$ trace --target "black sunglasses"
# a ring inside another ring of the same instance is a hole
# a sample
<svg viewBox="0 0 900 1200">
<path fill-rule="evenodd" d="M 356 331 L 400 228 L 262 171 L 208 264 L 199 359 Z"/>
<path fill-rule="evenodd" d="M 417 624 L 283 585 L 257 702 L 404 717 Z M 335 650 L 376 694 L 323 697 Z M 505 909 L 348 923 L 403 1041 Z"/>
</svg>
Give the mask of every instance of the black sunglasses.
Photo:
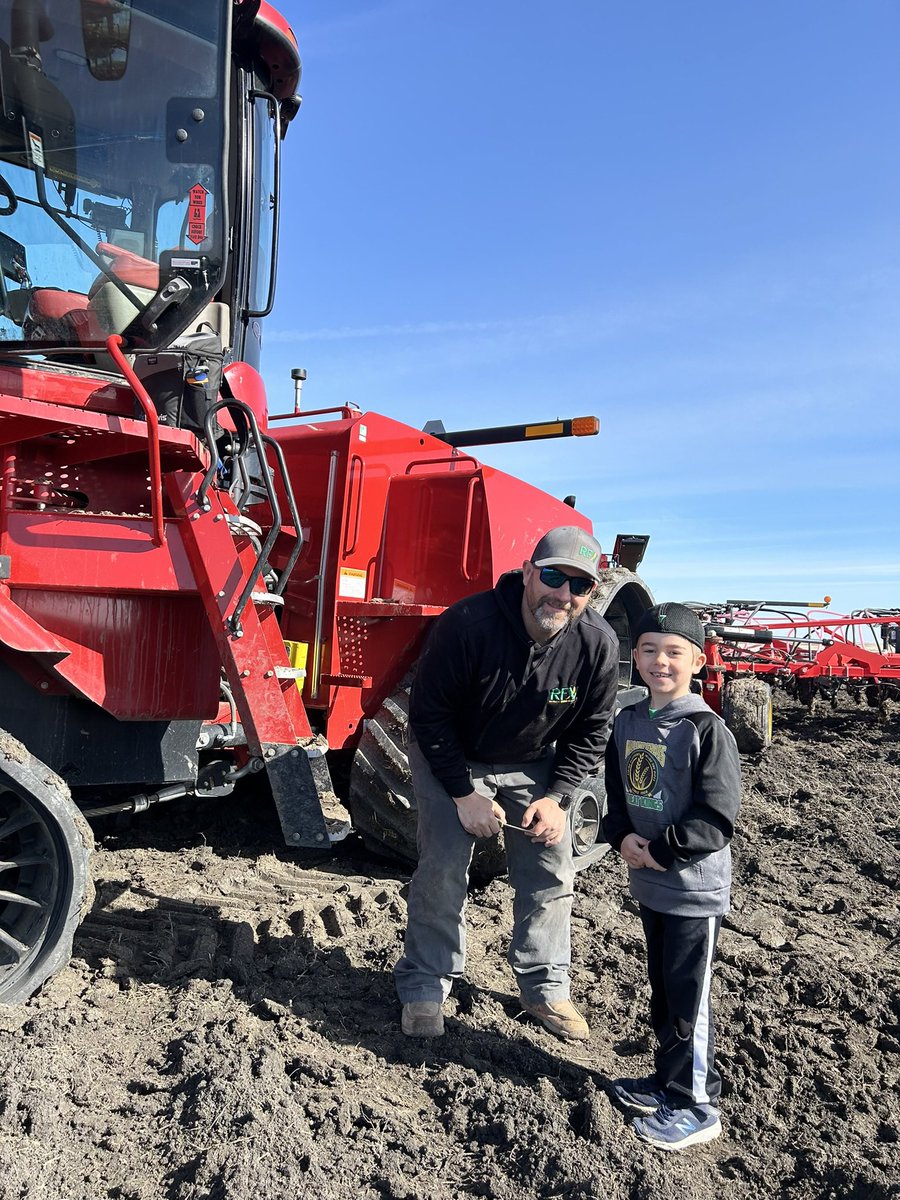
<svg viewBox="0 0 900 1200">
<path fill-rule="evenodd" d="M 541 582 L 553 589 L 558 589 L 568 582 L 570 593 L 574 596 L 583 596 L 589 593 L 595 584 L 592 579 L 580 576 L 571 576 L 554 567 L 547 566 L 539 569 L 539 575 Z"/>
</svg>

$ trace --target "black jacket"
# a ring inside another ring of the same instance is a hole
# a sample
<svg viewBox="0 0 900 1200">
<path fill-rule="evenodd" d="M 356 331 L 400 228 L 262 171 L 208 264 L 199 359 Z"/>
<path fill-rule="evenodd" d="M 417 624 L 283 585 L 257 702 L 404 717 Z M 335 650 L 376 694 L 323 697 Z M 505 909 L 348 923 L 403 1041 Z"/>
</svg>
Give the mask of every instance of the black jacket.
<svg viewBox="0 0 900 1200">
<path fill-rule="evenodd" d="M 587 776 L 596 773 L 606 743 L 617 690 L 619 648 L 617 638 L 606 621 L 588 607 L 578 620 L 540 646 L 532 641 L 520 616 L 524 582 L 519 571 L 503 575 L 494 589 L 458 601 L 436 620 L 420 660 L 411 698 L 410 723 L 413 735 L 433 772 L 453 798 L 473 791 L 467 760 L 503 764 L 537 760 L 555 743 L 554 768 L 548 791 L 567 794 Z"/>
</svg>

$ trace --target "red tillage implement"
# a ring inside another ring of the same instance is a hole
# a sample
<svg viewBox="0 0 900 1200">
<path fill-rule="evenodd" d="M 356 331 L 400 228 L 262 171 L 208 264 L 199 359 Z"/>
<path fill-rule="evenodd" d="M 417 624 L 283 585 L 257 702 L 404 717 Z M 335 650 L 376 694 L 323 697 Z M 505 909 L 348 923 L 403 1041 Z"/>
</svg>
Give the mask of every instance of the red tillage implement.
<svg viewBox="0 0 900 1200">
<path fill-rule="evenodd" d="M 834 705 L 841 689 L 877 708 L 900 695 L 900 609 L 865 609 L 844 616 L 825 610 L 825 603 L 773 601 L 727 601 L 721 604 L 693 604 L 706 626 L 706 677 L 703 682 L 704 699 L 732 726 L 742 749 L 761 750 L 771 739 L 771 685 L 779 684 L 812 709 L 818 699 L 826 698 Z"/>
</svg>

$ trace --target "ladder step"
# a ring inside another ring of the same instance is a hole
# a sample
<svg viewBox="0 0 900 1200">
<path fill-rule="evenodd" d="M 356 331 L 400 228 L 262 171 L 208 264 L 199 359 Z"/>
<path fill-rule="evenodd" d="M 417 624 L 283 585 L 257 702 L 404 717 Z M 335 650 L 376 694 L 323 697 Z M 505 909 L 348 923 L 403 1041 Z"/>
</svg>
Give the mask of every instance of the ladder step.
<svg viewBox="0 0 900 1200">
<path fill-rule="evenodd" d="M 275 606 L 284 606 L 284 597 L 275 593 L 265 592 L 254 592 L 250 594 L 252 602 L 256 604 L 267 604 Z"/>
</svg>

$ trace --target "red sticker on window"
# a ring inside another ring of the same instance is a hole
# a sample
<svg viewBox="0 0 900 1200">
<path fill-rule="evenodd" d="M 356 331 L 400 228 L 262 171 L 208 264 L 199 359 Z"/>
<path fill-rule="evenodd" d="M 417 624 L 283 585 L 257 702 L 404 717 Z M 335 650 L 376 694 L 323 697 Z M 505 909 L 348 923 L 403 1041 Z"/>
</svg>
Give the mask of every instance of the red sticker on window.
<svg viewBox="0 0 900 1200">
<path fill-rule="evenodd" d="M 187 238 L 197 246 L 206 239 L 206 224 L 207 192 L 203 186 L 198 183 L 189 188 L 189 208 L 187 230 Z"/>
</svg>

